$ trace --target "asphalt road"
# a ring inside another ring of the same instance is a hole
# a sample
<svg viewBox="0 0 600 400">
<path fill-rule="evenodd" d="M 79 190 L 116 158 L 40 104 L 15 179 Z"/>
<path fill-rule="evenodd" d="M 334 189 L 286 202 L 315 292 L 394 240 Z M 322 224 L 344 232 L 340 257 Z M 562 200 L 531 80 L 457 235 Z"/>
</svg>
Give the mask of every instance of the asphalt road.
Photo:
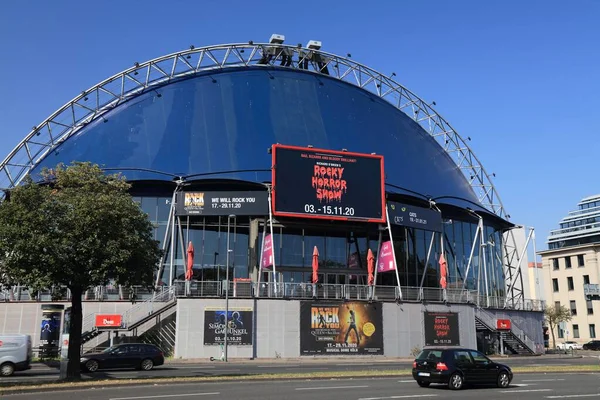
<svg viewBox="0 0 600 400">
<path fill-rule="evenodd" d="M 310 358 L 297 360 L 275 360 L 271 361 L 257 360 L 231 360 L 227 363 L 218 361 L 210 362 L 188 362 L 182 363 L 170 362 L 151 371 L 123 370 L 114 370 L 102 371 L 91 374 L 84 374 L 85 379 L 121 379 L 167 377 L 191 377 L 280 373 L 303 373 L 327 371 L 389 370 L 394 369 L 411 369 L 413 360 L 400 360 L 345 358 L 321 360 Z M 494 359 L 512 367 L 538 366 L 596 365 L 600 364 L 598 352 L 580 357 L 573 357 L 566 355 L 559 355 L 532 357 L 498 358 Z M 30 382 L 50 382 L 58 379 L 59 373 L 57 368 L 48 367 L 42 364 L 35 364 L 31 370 L 20 372 L 9 378 L 0 378 L 0 387 L 7 383 Z"/>
<path fill-rule="evenodd" d="M 470 399 L 477 400 L 483 398 L 491 399 L 522 400 L 572 399 L 600 397 L 600 390 L 598 382 L 600 374 L 578 374 L 563 373 L 559 374 L 527 374 L 517 375 L 509 388 L 501 389 L 495 387 L 479 388 L 469 388 L 459 391 L 452 391 L 443 386 L 432 386 L 428 388 L 419 388 L 412 379 L 388 378 L 284 381 L 205 383 L 162 385 L 140 385 L 116 388 L 97 387 L 93 389 L 69 391 L 68 396 L 82 400 L 142 400 L 165 399 L 204 399 L 208 400 L 225 399 L 264 400 L 273 399 L 304 400 L 308 399 L 347 400 L 425 399 Z M 47 392 L 42 395 L 38 393 L 26 394 L 4 395 L 2 399 L 37 400 L 64 400 L 66 392 Z"/>
</svg>

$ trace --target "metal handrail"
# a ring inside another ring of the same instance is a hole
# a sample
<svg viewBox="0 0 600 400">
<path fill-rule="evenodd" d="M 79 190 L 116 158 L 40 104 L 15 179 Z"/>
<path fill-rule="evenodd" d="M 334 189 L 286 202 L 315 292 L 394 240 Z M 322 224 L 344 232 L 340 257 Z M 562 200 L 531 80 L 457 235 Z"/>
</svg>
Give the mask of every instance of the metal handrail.
<svg viewBox="0 0 600 400">
<path fill-rule="evenodd" d="M 525 332 L 515 323 L 511 319 L 511 332 L 528 347 L 531 351 L 536 352 L 537 347 L 534 341 L 529 338 L 526 332 Z M 487 311 L 482 308 L 478 308 L 476 311 L 476 316 L 485 324 L 490 328 L 494 329 L 496 325 L 496 317 L 492 315 Z"/>
</svg>

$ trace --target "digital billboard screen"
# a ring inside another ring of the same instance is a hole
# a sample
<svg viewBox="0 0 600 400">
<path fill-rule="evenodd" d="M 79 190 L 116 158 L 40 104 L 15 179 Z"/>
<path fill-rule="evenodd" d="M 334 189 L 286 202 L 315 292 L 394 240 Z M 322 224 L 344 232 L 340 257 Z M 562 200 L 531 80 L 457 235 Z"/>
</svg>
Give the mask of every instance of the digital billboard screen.
<svg viewBox="0 0 600 400">
<path fill-rule="evenodd" d="M 274 216 L 283 216 L 343 220 L 361 220 L 381 223 L 385 222 L 384 156 L 281 145 L 277 144 L 272 146 L 273 168 L 273 203 L 272 207 Z"/>
</svg>

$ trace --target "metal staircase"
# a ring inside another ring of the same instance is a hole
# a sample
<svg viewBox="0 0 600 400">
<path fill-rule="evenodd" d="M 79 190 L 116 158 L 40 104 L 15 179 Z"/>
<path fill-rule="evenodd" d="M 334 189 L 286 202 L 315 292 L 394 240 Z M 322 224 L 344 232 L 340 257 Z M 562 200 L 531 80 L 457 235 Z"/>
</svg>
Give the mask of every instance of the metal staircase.
<svg viewBox="0 0 600 400">
<path fill-rule="evenodd" d="M 510 351 L 514 354 L 525 355 L 535 355 L 536 344 L 528 337 L 526 333 L 513 322 L 511 322 L 511 331 L 499 331 L 496 327 L 496 317 L 483 309 L 479 308 L 475 310 L 475 316 L 476 330 L 480 331 L 499 332 L 501 338 L 505 349 Z"/>
<path fill-rule="evenodd" d="M 122 317 L 122 323 L 120 327 L 110 330 L 117 331 L 128 332 L 133 331 L 140 334 L 150 329 L 166 314 L 171 315 L 174 311 L 176 303 L 176 299 L 173 288 L 168 288 L 155 294 L 148 300 L 135 304 L 124 313 Z M 85 316 L 82 325 L 82 347 L 86 344 L 102 335 L 106 335 L 108 340 L 108 330 L 98 329 L 95 325 L 95 319 L 96 313 Z M 140 327 L 144 327 L 143 332 L 139 332 Z M 97 344 L 101 340 L 96 340 Z"/>
</svg>

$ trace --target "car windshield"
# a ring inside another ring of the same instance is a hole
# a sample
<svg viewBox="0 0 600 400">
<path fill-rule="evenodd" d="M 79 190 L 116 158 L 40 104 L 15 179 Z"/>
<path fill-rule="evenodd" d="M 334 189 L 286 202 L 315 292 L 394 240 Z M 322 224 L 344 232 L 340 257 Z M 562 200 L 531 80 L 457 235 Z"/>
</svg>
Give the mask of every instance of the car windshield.
<svg viewBox="0 0 600 400">
<path fill-rule="evenodd" d="M 421 352 L 417 357 L 418 360 L 440 360 L 442 357 L 442 350 L 426 349 L 422 351 Z"/>
</svg>

